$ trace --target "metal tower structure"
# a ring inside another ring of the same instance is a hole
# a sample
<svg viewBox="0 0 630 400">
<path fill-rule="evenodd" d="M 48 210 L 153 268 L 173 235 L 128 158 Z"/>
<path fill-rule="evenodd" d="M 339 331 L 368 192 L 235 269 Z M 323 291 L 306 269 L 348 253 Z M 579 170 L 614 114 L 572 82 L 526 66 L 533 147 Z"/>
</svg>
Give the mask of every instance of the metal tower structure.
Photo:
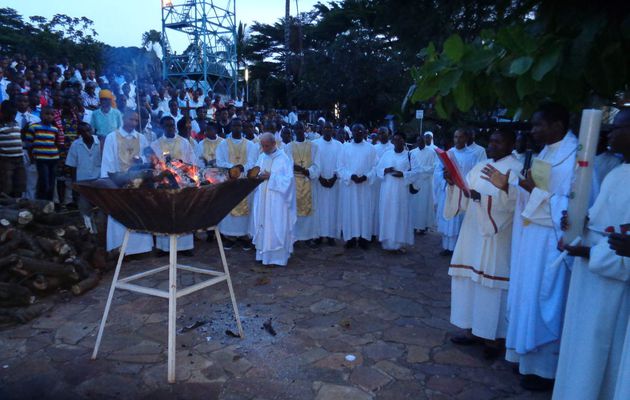
<svg viewBox="0 0 630 400">
<path fill-rule="evenodd" d="M 215 92 L 236 97 L 237 85 L 237 69 L 235 0 L 162 0 L 162 15 L 163 77 L 170 80 L 189 79 L 206 90 L 211 89 Z M 188 46 L 179 54 L 172 49 L 169 35 L 174 36 L 184 34 L 188 41 Z"/>
</svg>

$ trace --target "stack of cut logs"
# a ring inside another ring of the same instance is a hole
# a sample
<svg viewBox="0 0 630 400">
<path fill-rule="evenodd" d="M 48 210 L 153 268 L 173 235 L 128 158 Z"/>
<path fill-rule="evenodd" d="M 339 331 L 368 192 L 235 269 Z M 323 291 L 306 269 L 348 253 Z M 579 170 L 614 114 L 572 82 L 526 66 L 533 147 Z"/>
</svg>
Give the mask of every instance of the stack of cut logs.
<svg viewBox="0 0 630 400">
<path fill-rule="evenodd" d="M 97 239 L 83 225 L 83 219 L 77 211 L 56 214 L 53 202 L 38 200 L 14 199 L 0 194 L 0 319 L 4 321 L 13 319 L 22 322 L 26 319 L 19 311 L 20 307 L 28 306 L 34 303 L 38 297 L 42 297 L 62 289 L 69 290 L 75 295 L 79 295 L 98 285 L 101 273 L 106 267 L 104 252 L 97 245 Z"/>
</svg>

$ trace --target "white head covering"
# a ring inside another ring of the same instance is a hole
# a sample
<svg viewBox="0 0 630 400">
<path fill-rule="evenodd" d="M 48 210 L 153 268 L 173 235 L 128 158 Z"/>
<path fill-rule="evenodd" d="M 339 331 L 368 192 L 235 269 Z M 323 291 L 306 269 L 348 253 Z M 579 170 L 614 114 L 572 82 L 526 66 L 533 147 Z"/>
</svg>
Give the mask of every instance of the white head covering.
<svg viewBox="0 0 630 400">
<path fill-rule="evenodd" d="M 432 138 L 433 138 L 433 133 L 430 131 L 426 131 L 424 134 L 425 136 L 428 135 Z"/>
</svg>

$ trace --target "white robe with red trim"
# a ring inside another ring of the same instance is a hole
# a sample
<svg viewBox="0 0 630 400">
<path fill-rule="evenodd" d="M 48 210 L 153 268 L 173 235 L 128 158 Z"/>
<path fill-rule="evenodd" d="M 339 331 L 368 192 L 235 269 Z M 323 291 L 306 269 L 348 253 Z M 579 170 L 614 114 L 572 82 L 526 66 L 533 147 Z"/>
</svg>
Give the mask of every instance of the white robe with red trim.
<svg viewBox="0 0 630 400">
<path fill-rule="evenodd" d="M 447 186 L 444 213 L 447 218 L 465 212 L 459 238 L 455 247 L 448 274 L 452 277 L 451 323 L 461 328 L 470 329 L 477 336 L 492 340 L 505 337 L 506 329 L 505 315 L 510 269 L 510 255 L 512 231 L 512 223 L 515 205 L 515 196 L 509 196 L 482 178 L 481 169 L 489 163 L 502 173 L 509 173 L 512 181 L 516 180 L 522 165 L 512 154 L 497 161 L 487 160 L 477 163 L 466 176 L 467 183 L 470 188 L 480 193 L 481 197 L 480 201 L 468 200 L 456 186 Z"/>
</svg>

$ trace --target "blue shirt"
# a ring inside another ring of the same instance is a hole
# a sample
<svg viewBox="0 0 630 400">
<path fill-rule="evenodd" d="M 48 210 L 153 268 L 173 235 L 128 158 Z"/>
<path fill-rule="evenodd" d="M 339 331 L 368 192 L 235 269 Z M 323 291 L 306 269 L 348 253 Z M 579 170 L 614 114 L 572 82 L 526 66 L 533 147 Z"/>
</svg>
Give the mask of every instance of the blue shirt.
<svg viewBox="0 0 630 400">
<path fill-rule="evenodd" d="M 81 137 L 77 138 L 71 145 L 66 158 L 65 165 L 76 168 L 76 178 L 77 182 L 82 181 L 96 179 L 100 177 L 101 161 L 101 156 L 100 143 L 97 136 L 93 134 L 94 142 L 89 149 Z"/>
</svg>

